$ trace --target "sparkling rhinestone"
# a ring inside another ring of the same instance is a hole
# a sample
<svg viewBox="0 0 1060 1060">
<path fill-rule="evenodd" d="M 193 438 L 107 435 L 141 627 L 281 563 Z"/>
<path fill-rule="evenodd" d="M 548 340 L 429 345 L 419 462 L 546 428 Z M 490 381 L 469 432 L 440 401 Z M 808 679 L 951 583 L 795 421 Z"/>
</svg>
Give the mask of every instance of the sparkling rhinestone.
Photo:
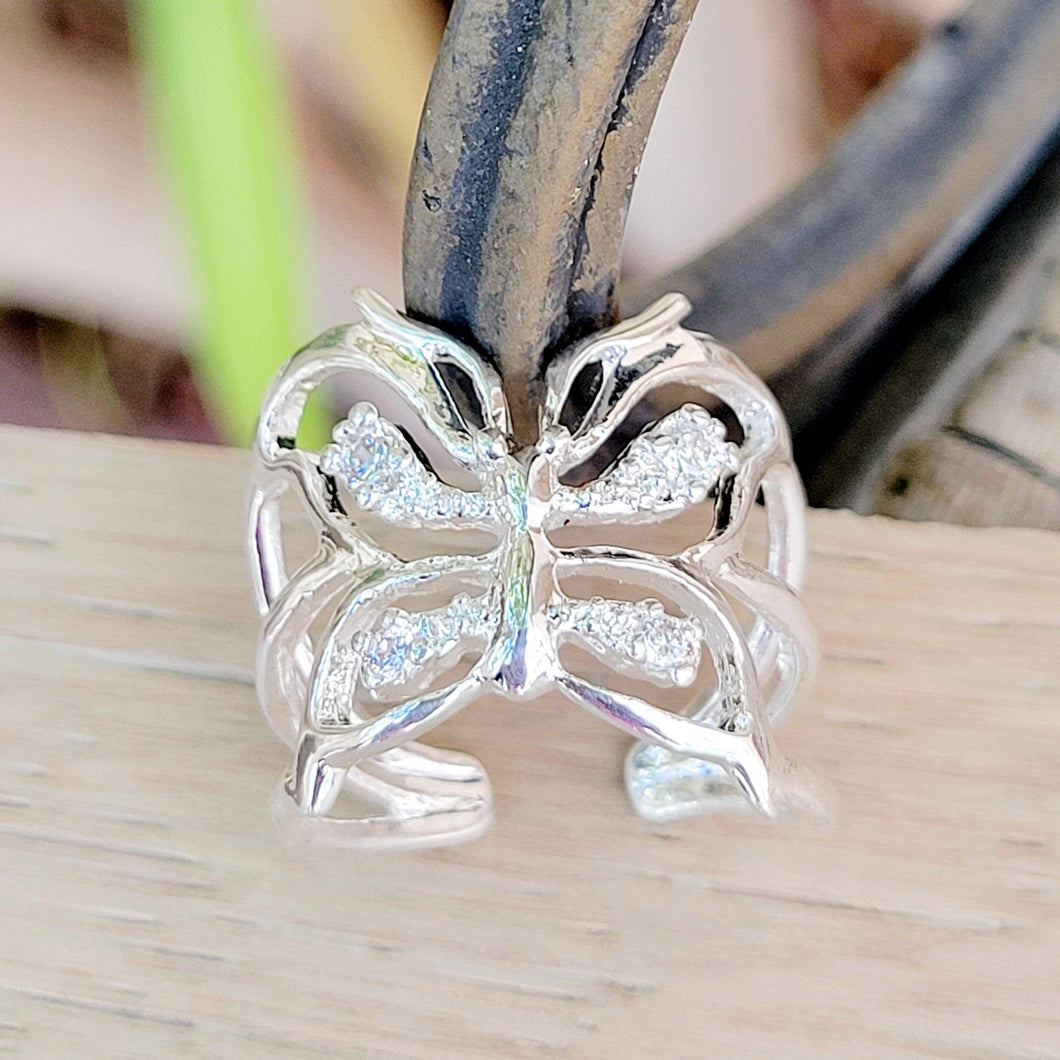
<svg viewBox="0 0 1060 1060">
<path fill-rule="evenodd" d="M 591 647 L 600 653 L 635 665 L 645 676 L 678 684 L 685 684 L 692 680 L 699 665 L 703 629 L 697 619 L 668 615 L 658 601 L 628 602 L 597 599 L 554 606 L 548 614 L 555 627 L 575 632 Z"/>
<path fill-rule="evenodd" d="M 471 598 L 462 594 L 444 607 L 427 612 L 413 613 L 399 609 L 391 609 L 382 615 L 375 629 L 358 637 L 354 643 L 353 657 L 360 660 L 360 673 L 364 685 L 371 690 L 407 682 L 427 664 L 452 652 L 458 644 L 488 638 L 497 622 L 491 618 L 488 597 Z"/>
<path fill-rule="evenodd" d="M 611 507 L 636 512 L 686 506 L 706 499 L 724 469 L 735 469 L 739 462 L 739 448 L 724 440 L 725 426 L 699 406 L 685 406 L 666 417 L 646 434 L 637 438 L 612 470 L 584 488 L 560 491 L 556 502 L 566 510 L 580 511 Z"/>
</svg>

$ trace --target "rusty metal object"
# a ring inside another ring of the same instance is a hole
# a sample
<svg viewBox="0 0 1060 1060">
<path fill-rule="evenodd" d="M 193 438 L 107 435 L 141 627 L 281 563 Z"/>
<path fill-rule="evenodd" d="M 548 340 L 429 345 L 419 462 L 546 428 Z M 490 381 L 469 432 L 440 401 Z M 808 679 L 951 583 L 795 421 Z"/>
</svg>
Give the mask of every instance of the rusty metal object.
<svg viewBox="0 0 1060 1060">
<path fill-rule="evenodd" d="M 1060 4 L 1054 0 L 975 0 L 960 17 L 937 28 L 809 177 L 754 221 L 692 263 L 632 293 L 627 309 L 646 305 L 663 290 L 683 291 L 695 304 L 690 323 L 717 336 L 769 379 L 791 419 L 800 459 L 813 463 L 831 444 L 835 431 L 828 416 L 859 400 L 870 377 L 864 361 L 876 342 L 939 278 L 1036 167 L 1049 140 L 1060 126 Z"/>
<path fill-rule="evenodd" d="M 517 438 L 527 442 L 537 428 L 532 409 L 549 351 L 617 320 L 615 292 L 621 238 L 636 168 L 666 78 L 695 6 L 695 0 L 479 0 L 457 0 L 444 36 L 421 123 L 406 205 L 404 275 L 406 308 L 414 317 L 437 324 L 480 349 L 501 370 Z"/>
</svg>

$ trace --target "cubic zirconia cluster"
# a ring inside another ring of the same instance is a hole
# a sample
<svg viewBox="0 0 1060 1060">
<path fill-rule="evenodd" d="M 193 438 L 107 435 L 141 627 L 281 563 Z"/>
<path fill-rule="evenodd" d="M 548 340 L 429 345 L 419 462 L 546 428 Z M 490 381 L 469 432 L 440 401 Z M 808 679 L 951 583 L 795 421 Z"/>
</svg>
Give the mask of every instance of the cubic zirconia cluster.
<svg viewBox="0 0 1060 1060">
<path fill-rule="evenodd" d="M 625 454 L 609 472 L 580 489 L 564 488 L 556 492 L 555 505 L 566 512 L 608 515 L 616 518 L 626 514 L 646 513 L 653 518 L 686 509 L 691 504 L 705 500 L 724 474 L 734 472 L 740 465 L 739 447 L 725 439 L 725 425 L 700 406 L 688 404 L 662 419 L 654 428 L 634 440 Z"/>
<path fill-rule="evenodd" d="M 440 662 L 455 662 L 464 651 L 483 648 L 498 625 L 489 593 L 475 598 L 460 593 L 449 604 L 433 610 L 412 612 L 399 608 L 387 609 L 371 630 L 356 634 L 352 639 L 336 643 L 332 650 L 331 663 L 321 693 L 318 723 L 340 726 L 349 722 L 349 707 L 359 682 L 369 693 L 377 695 L 384 689 L 405 685 L 422 674 L 429 665 Z"/>
<path fill-rule="evenodd" d="M 434 610 L 416 613 L 397 608 L 386 611 L 373 631 L 357 635 L 353 644 L 361 659 L 361 679 L 367 690 L 376 691 L 387 686 L 404 684 L 412 678 L 427 664 L 449 656 L 464 642 L 469 646 L 477 646 L 488 640 L 497 623 L 497 617 L 491 614 L 490 598 L 488 594 L 473 598 L 461 593 L 447 605 Z"/>
<path fill-rule="evenodd" d="M 699 668 L 704 630 L 698 618 L 669 615 L 660 602 L 652 600 L 637 602 L 616 601 L 597 598 L 589 601 L 573 601 L 552 607 L 548 615 L 559 633 L 572 636 L 630 675 L 661 683 L 686 687 L 694 680 Z"/>
<path fill-rule="evenodd" d="M 321 450 L 321 470 L 342 482 L 362 510 L 374 512 L 394 525 L 415 529 L 455 520 L 465 523 L 491 524 L 494 520 L 494 501 L 487 493 L 461 490 L 443 483 L 422 463 L 401 431 L 391 423 L 380 417 L 376 408 L 366 401 L 351 407 L 349 415 L 333 429 L 334 443 Z"/>
<path fill-rule="evenodd" d="M 351 716 L 351 707 L 355 690 L 359 665 L 359 653 L 347 642 L 336 642 L 331 653 L 330 666 L 321 683 L 319 693 L 311 705 L 314 723 L 323 728 L 340 727 L 348 724 Z"/>
</svg>

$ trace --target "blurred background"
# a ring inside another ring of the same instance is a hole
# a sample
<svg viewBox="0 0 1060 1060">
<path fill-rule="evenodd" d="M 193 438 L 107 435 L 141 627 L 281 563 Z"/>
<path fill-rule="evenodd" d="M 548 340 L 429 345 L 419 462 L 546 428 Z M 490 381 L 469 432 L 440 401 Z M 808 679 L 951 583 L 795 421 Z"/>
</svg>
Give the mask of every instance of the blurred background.
<svg viewBox="0 0 1060 1060">
<path fill-rule="evenodd" d="M 0 20 L 0 421 L 235 444 L 246 443 L 263 386 L 285 355 L 326 327 L 351 318 L 350 287 L 366 283 L 400 304 L 400 236 L 404 193 L 419 114 L 448 6 L 441 0 L 301 0 L 297 3 L 222 0 L 3 0 Z M 665 94 L 640 174 L 627 233 L 624 269 L 632 280 L 670 268 L 730 231 L 801 176 L 926 31 L 955 5 L 947 0 L 702 0 Z"/>
</svg>

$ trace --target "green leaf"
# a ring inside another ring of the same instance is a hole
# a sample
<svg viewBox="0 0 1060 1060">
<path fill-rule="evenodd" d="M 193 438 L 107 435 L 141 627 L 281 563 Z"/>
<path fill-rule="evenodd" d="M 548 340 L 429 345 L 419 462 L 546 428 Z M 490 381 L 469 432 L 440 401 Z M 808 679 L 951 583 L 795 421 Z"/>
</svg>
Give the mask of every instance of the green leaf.
<svg viewBox="0 0 1060 1060">
<path fill-rule="evenodd" d="M 153 100 L 160 138 L 184 218 L 197 301 L 197 369 L 218 419 L 231 438 L 244 443 L 251 437 L 263 391 L 281 362 L 304 341 L 305 247 L 305 210 L 278 58 L 252 0 L 136 0 L 133 6 L 135 38 Z M 315 439 L 323 434 L 319 407 L 306 433 Z"/>
</svg>

